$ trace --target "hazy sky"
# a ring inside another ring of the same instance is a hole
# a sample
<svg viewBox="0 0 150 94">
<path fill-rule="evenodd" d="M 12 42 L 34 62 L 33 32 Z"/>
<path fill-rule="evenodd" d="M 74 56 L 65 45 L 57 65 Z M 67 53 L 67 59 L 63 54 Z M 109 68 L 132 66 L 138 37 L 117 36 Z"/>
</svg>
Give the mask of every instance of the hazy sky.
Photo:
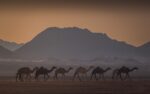
<svg viewBox="0 0 150 94">
<path fill-rule="evenodd" d="M 22 4 L 18 3 L 14 4 L 9 4 L 7 5 L 3 4 L 0 8 L 0 38 L 5 40 L 18 42 L 19 43 L 24 43 L 31 40 L 34 36 L 48 27 L 74 27 L 86 28 L 92 31 L 93 32 L 102 32 L 108 34 L 111 38 L 122 41 L 126 41 L 128 43 L 133 45 L 138 46 L 146 42 L 150 41 L 150 8 L 146 6 L 138 4 L 114 4 L 110 4 L 95 2 L 96 3 L 87 2 L 85 5 L 83 2 L 71 3 L 64 3 L 60 2 L 56 1 L 58 2 L 52 2 L 48 4 L 44 3 L 45 4 L 33 4 L 35 3 Z"/>
</svg>

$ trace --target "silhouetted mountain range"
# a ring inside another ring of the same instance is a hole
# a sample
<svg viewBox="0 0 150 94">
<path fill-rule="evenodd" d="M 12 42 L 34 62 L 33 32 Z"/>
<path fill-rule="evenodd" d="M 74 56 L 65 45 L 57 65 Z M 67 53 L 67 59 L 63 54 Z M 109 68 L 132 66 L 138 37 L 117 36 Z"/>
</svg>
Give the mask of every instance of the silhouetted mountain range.
<svg viewBox="0 0 150 94">
<path fill-rule="evenodd" d="M 2 46 L 0 46 L 0 59 L 5 58 L 11 58 L 13 54 L 14 53 L 10 51 Z"/>
<path fill-rule="evenodd" d="M 150 42 L 146 43 L 143 45 L 139 47 L 138 48 L 139 53 L 141 56 L 148 57 L 150 56 Z"/>
<path fill-rule="evenodd" d="M 64 28 L 50 27 L 52 28 L 47 28 L 47 29 L 40 33 L 34 38 L 29 42 L 24 45 L 20 48 L 15 51 L 16 54 L 21 57 L 28 58 L 34 58 L 32 59 L 39 58 L 47 58 L 51 57 L 62 58 L 90 58 L 102 56 L 110 56 L 129 57 L 144 56 L 148 56 L 149 58 L 150 54 L 149 52 L 150 47 L 149 43 L 144 45 L 140 47 L 135 47 L 124 42 L 122 42 L 115 40 L 112 39 L 105 34 L 101 33 L 93 33 L 91 32 L 87 29 L 81 29 L 76 27 L 68 28 Z M 146 51 L 146 55 L 145 53 Z"/>
<path fill-rule="evenodd" d="M 22 44 L 17 44 L 19 43 L 5 41 L 1 39 L 0 40 L 0 46 L 2 46 L 9 50 L 14 51 L 22 46 L 23 46 L 23 42 Z"/>
</svg>

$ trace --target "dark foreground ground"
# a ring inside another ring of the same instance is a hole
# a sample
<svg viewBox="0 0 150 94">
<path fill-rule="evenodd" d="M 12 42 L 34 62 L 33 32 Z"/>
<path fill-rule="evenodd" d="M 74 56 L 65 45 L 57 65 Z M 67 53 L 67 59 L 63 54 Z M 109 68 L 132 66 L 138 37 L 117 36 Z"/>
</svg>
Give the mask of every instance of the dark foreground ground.
<svg viewBox="0 0 150 94">
<path fill-rule="evenodd" d="M 16 82 L 13 80 L 0 80 L 0 94 L 150 94 L 150 80 L 141 80 L 123 81 L 115 81 L 111 80 L 99 81 L 81 81 L 83 82 L 77 81 L 49 81 L 51 80 L 44 82 L 46 81 L 40 81 L 22 82 Z"/>
</svg>

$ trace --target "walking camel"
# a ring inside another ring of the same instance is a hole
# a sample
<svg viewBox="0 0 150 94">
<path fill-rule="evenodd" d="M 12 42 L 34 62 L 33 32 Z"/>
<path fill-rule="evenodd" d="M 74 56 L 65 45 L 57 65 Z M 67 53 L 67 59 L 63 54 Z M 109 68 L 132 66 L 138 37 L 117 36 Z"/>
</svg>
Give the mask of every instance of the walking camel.
<svg viewBox="0 0 150 94">
<path fill-rule="evenodd" d="M 23 67 L 19 69 L 18 70 L 16 76 L 16 81 L 21 80 L 19 81 L 23 81 L 29 79 L 30 81 L 31 77 L 31 74 L 38 69 L 36 68 L 38 67 L 33 68 L 33 70 L 32 70 L 28 67 Z M 26 76 L 25 80 L 24 77 L 24 76 Z"/>
<path fill-rule="evenodd" d="M 64 79 L 66 73 L 67 73 L 74 68 L 71 67 L 67 70 L 63 68 L 60 68 L 56 69 L 54 77 L 54 79 L 58 79 L 58 74 L 61 74 Z"/>
<path fill-rule="evenodd" d="M 136 67 L 131 68 L 131 69 L 125 66 L 120 67 L 122 68 L 116 69 L 114 70 L 113 73 L 112 79 L 117 79 L 118 77 L 122 80 L 131 79 L 129 73 L 134 71 L 139 69 Z M 123 79 L 122 74 L 125 74 L 125 77 Z"/>
<path fill-rule="evenodd" d="M 35 79 L 38 80 L 38 78 L 40 75 L 44 75 L 44 80 L 47 80 L 49 77 L 48 73 L 49 74 L 50 73 L 55 69 L 57 68 L 54 66 L 49 70 L 46 68 L 42 67 L 37 70 L 35 74 Z M 46 79 L 46 77 L 47 77 L 47 78 Z"/>
<path fill-rule="evenodd" d="M 87 72 L 88 72 L 95 67 L 91 66 L 87 69 L 83 67 L 80 67 L 76 69 L 75 73 L 74 74 L 73 79 L 74 81 L 77 75 L 77 77 L 81 82 L 80 74 L 84 75 L 83 74 L 87 77 Z"/>
<path fill-rule="evenodd" d="M 105 69 L 104 69 L 100 67 L 97 67 L 92 71 L 91 76 L 91 81 L 94 75 L 94 77 L 97 81 L 99 78 L 97 78 L 97 73 L 99 76 L 100 77 L 103 79 L 104 79 L 104 73 L 105 73 L 110 70 L 112 69 L 109 67 Z"/>
</svg>

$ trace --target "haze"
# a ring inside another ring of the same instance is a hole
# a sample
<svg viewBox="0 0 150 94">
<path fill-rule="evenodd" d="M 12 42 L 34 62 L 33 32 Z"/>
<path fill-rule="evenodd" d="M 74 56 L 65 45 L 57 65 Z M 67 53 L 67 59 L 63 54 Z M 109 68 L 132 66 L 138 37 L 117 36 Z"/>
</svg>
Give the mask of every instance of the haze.
<svg viewBox="0 0 150 94">
<path fill-rule="evenodd" d="M 24 43 L 29 41 L 40 32 L 41 32 L 48 27 L 75 27 L 86 28 L 93 32 L 105 33 L 107 34 L 112 38 L 120 41 L 124 41 L 128 43 L 133 45 L 138 46 L 150 41 L 150 15 L 149 8 L 142 7 L 136 6 L 130 7 L 132 6 L 125 6 L 105 5 L 101 6 L 97 4 L 90 5 L 90 3 L 86 4 L 75 5 L 79 3 L 72 4 L 74 3 L 63 4 L 63 5 L 54 3 L 56 4 L 38 6 L 39 4 L 34 5 L 32 4 L 28 6 L 24 5 L 16 4 L 11 6 L 5 5 L 0 8 L 0 39 L 3 39 L 9 41 L 13 41 L 19 43 Z"/>
</svg>

